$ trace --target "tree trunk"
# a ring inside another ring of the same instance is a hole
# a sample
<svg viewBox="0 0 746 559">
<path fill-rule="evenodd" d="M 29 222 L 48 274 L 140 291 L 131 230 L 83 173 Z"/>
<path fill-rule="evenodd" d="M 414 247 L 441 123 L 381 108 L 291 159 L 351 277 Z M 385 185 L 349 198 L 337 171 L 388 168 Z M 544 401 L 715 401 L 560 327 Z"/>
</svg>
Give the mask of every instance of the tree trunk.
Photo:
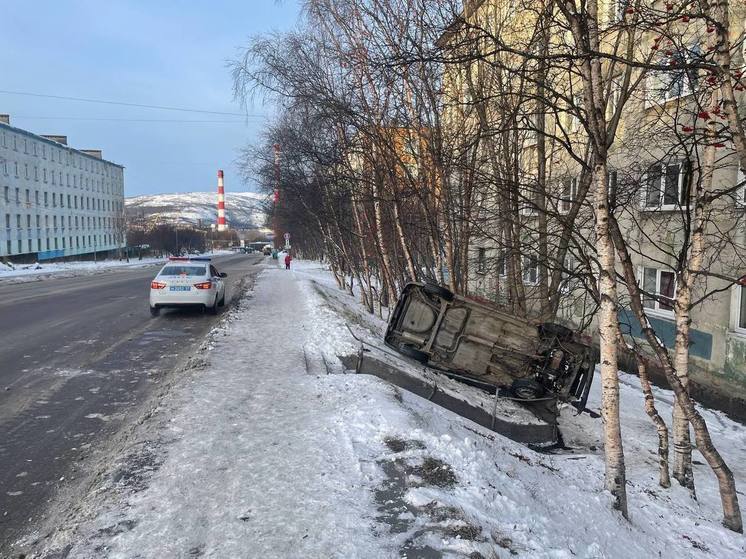
<svg viewBox="0 0 746 559">
<path fill-rule="evenodd" d="M 654 399 L 647 371 L 647 366 L 643 356 L 636 354 L 638 372 L 644 397 L 644 406 L 646 412 L 652 420 L 656 427 L 658 435 L 659 477 L 659 485 L 667 489 L 671 485 L 669 473 L 669 448 L 668 429 L 665 422 L 659 414 L 655 406 Z"/>
<path fill-rule="evenodd" d="M 606 180 L 606 166 L 604 162 L 595 164 L 593 173 L 596 217 L 596 239 L 600 268 L 600 308 L 598 317 L 600 344 L 602 395 L 601 413 L 604 427 L 605 487 L 614 496 L 614 508 L 619 509 L 624 517 L 628 518 L 626 490 L 626 477 L 619 411 L 618 359 L 618 331 L 617 299 L 615 275 L 615 255 L 609 232 Z"/>
</svg>

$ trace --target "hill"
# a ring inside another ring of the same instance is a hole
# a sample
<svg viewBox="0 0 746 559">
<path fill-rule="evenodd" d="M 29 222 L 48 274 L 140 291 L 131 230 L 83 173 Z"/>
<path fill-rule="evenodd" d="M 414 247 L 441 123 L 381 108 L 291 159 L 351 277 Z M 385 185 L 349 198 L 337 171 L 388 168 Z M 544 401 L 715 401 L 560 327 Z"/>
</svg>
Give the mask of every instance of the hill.
<svg viewBox="0 0 746 559">
<path fill-rule="evenodd" d="M 217 196 L 215 192 L 192 192 L 190 193 L 177 193 L 137 196 L 125 199 L 125 211 L 129 221 L 143 220 L 148 223 L 174 223 L 194 225 L 217 223 Z M 230 227 L 242 229 L 265 229 L 267 195 L 248 192 L 225 192 L 226 217 Z"/>
</svg>

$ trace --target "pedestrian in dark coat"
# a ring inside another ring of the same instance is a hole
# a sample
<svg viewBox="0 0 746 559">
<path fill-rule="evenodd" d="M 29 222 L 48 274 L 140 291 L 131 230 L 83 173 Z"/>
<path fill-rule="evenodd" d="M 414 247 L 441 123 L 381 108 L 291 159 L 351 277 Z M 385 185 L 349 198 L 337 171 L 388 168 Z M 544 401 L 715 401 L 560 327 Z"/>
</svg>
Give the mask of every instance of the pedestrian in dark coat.
<svg viewBox="0 0 746 559">
<path fill-rule="evenodd" d="M 290 264 L 292 259 L 290 253 L 287 253 L 284 260 L 285 264 L 285 267 L 288 271 L 290 268 Z"/>
</svg>

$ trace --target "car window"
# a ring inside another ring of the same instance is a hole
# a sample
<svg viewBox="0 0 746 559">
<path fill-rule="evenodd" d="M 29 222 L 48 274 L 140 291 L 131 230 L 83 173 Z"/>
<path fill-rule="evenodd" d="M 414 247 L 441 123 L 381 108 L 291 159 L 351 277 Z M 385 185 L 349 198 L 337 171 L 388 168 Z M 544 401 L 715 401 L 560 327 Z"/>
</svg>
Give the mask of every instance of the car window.
<svg viewBox="0 0 746 559">
<path fill-rule="evenodd" d="M 211 276 L 215 277 L 219 276 L 219 274 L 215 267 L 211 265 L 210 268 L 210 270 Z"/>
<path fill-rule="evenodd" d="M 160 273 L 161 276 L 178 276 L 182 275 L 193 276 L 204 276 L 206 271 L 204 266 L 174 265 L 176 266 L 166 266 Z"/>
</svg>

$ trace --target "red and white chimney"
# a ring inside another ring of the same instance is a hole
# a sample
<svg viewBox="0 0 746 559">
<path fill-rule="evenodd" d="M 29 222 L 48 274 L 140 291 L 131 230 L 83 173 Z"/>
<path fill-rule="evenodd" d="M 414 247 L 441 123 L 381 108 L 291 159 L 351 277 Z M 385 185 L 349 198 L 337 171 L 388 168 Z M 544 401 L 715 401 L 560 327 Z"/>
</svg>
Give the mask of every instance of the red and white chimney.
<svg viewBox="0 0 746 559">
<path fill-rule="evenodd" d="M 223 170 L 218 170 L 218 214 L 217 231 L 226 231 L 227 227 L 225 213 L 225 206 L 224 183 L 224 177 Z"/>
</svg>

